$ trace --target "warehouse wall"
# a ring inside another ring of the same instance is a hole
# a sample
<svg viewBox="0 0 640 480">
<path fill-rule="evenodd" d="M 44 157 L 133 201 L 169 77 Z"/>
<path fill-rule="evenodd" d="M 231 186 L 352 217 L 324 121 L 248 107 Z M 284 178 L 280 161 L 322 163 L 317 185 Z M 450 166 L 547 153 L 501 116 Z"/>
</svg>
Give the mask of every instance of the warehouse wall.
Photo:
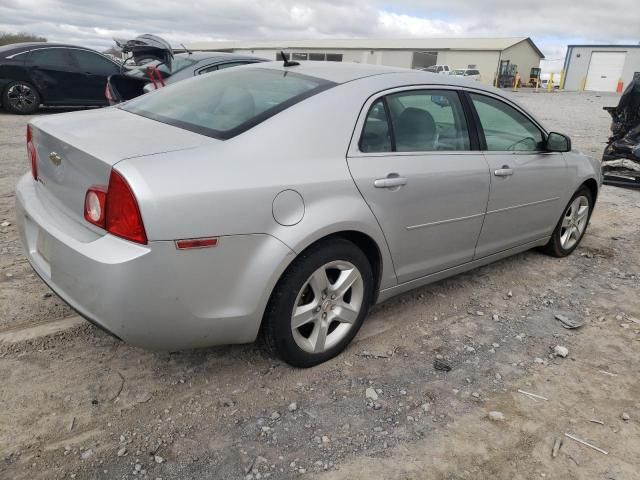
<svg viewBox="0 0 640 480">
<path fill-rule="evenodd" d="M 492 84 L 498 67 L 499 55 L 499 51 L 451 51 L 442 51 L 438 52 L 438 57 L 437 64 L 447 64 L 451 69 L 462 68 L 468 68 L 469 65 L 475 65 L 480 72 L 481 76 L 481 83 L 488 85 Z"/>
<path fill-rule="evenodd" d="M 604 47 L 571 47 L 567 53 L 569 56 L 567 69 L 565 75 L 564 89 L 569 90 L 579 90 L 584 87 L 584 82 L 587 76 L 592 52 L 607 51 L 627 52 L 622 74 L 622 80 L 625 88 L 632 79 L 634 72 L 640 72 L 640 48 L 618 47 L 602 46 Z"/>
<path fill-rule="evenodd" d="M 532 67 L 540 67 L 540 63 L 541 59 L 539 55 L 528 41 L 523 41 L 504 50 L 502 54 L 502 60 L 508 60 L 513 64 L 517 65 L 517 72 L 520 73 L 522 83 L 527 83 Z"/>
</svg>

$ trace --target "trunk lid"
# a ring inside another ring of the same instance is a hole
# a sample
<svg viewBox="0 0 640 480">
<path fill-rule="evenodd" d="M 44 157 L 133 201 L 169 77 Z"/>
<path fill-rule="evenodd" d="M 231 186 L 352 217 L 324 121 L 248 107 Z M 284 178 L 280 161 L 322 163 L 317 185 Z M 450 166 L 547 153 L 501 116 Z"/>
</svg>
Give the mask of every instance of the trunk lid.
<svg viewBox="0 0 640 480">
<path fill-rule="evenodd" d="M 75 219 L 90 226 L 84 219 L 84 199 L 88 188 L 93 185 L 107 186 L 111 170 L 115 164 L 124 159 L 194 148 L 215 140 L 114 108 L 98 110 L 43 116 L 32 122 L 31 129 L 37 157 L 39 187 L 46 196 L 48 201 Z"/>
</svg>

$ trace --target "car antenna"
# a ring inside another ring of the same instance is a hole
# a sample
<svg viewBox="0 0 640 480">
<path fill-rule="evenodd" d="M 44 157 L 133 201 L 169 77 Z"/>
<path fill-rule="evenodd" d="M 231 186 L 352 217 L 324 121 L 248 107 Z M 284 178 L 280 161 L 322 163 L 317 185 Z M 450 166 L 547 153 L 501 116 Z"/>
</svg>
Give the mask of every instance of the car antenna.
<svg viewBox="0 0 640 480">
<path fill-rule="evenodd" d="M 186 52 L 190 55 L 191 55 L 194 53 L 188 49 L 185 45 L 181 43 L 180 45 L 181 45 Z"/>
<path fill-rule="evenodd" d="M 288 60 L 286 55 L 283 50 L 280 52 L 283 62 L 284 62 L 283 65 L 285 67 L 298 66 L 300 65 L 299 62 L 293 61 Z"/>
</svg>

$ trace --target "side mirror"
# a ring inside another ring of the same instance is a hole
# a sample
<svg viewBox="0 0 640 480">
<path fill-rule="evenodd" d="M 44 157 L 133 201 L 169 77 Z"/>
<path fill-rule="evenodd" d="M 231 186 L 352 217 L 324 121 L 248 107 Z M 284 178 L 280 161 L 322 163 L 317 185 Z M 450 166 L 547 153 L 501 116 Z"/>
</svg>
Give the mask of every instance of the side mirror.
<svg viewBox="0 0 640 480">
<path fill-rule="evenodd" d="M 563 134 L 555 132 L 551 132 L 548 136 L 546 142 L 546 151 L 551 152 L 569 152 L 571 149 L 571 141 L 569 137 Z"/>
</svg>

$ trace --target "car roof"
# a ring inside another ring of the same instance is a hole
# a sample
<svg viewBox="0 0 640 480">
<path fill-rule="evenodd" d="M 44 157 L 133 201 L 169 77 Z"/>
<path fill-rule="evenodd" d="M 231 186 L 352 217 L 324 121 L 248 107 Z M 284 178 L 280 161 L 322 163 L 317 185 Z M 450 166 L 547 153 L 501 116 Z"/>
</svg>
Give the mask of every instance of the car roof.
<svg viewBox="0 0 640 480">
<path fill-rule="evenodd" d="M 294 72 L 319 78 L 337 83 L 343 83 L 370 76 L 393 73 L 412 72 L 411 70 L 400 68 L 377 65 L 342 62 L 320 61 L 300 61 L 298 65 L 285 67 L 282 61 L 272 61 L 259 64 L 259 68 L 268 68 L 278 70 Z"/>
<path fill-rule="evenodd" d="M 99 53 L 92 49 L 80 46 L 62 43 L 42 42 L 26 42 L 22 43 L 18 43 L 0 46 L 0 54 L 3 56 L 13 55 L 24 52 L 37 49 L 44 48 L 61 47 L 81 49 Z"/>
<path fill-rule="evenodd" d="M 345 62 L 315 61 L 302 61 L 296 66 L 284 67 L 283 62 L 266 62 L 251 67 L 256 68 L 268 68 L 285 71 L 290 71 L 319 78 L 337 83 L 343 83 L 375 76 L 386 75 L 393 77 L 390 81 L 395 82 L 399 85 L 424 82 L 435 85 L 471 86 L 478 88 L 477 82 L 471 83 L 467 80 L 451 76 L 435 74 L 428 71 L 378 65 Z M 488 86 L 487 90 L 492 89 Z"/>
</svg>

